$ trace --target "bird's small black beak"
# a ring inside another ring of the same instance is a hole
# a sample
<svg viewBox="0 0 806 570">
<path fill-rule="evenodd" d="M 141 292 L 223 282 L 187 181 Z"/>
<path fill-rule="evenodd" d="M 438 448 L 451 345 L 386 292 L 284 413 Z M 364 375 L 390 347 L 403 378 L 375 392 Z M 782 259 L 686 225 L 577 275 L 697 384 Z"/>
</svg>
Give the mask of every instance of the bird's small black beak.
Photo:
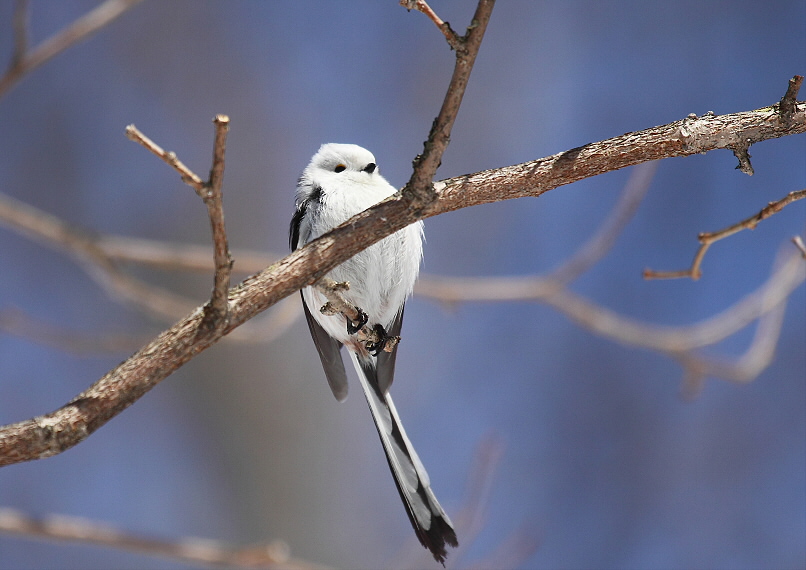
<svg viewBox="0 0 806 570">
<path fill-rule="evenodd" d="M 376 167 L 376 163 L 368 163 L 362 170 L 367 173 L 371 174 L 375 171 Z"/>
</svg>

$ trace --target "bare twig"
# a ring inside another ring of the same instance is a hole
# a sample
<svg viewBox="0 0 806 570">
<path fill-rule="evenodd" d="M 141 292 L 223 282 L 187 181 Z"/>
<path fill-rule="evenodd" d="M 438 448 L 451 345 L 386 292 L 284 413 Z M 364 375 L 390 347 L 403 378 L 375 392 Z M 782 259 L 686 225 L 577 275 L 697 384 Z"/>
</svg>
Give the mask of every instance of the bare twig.
<svg viewBox="0 0 806 570">
<path fill-rule="evenodd" d="M 170 151 L 166 151 L 141 132 L 135 125 L 132 124 L 127 126 L 125 131 L 128 138 L 140 144 L 145 148 L 157 156 L 178 172 L 183 182 L 191 186 L 199 195 L 203 197 L 205 184 L 203 180 L 178 159 L 176 153 Z"/>
<path fill-rule="evenodd" d="M 759 318 L 752 342 L 743 354 L 731 360 L 706 355 L 693 351 L 670 355 L 676 358 L 684 370 L 682 393 L 689 400 L 699 394 L 707 377 L 720 378 L 742 384 L 749 383 L 759 376 L 772 362 L 783 322 L 787 301 L 785 297 L 781 302 Z"/>
<path fill-rule="evenodd" d="M 216 127 L 213 162 L 210 174 L 209 180 L 200 194 L 208 210 L 213 241 L 215 271 L 213 292 L 210 300 L 206 306 L 205 324 L 209 329 L 218 331 L 222 329 L 228 318 L 228 295 L 233 262 L 229 249 L 224 220 L 222 192 L 226 138 L 229 126 L 229 118 L 223 115 L 217 115 L 214 120 Z"/>
<path fill-rule="evenodd" d="M 437 198 L 432 182 L 441 161 L 442 156 L 450 141 L 450 134 L 461 104 L 477 54 L 494 6 L 494 0 L 479 0 L 472 22 L 456 49 L 456 61 L 453 74 L 439 113 L 434 121 L 422 153 L 413 160 L 414 169 L 411 177 L 401 192 L 402 196 L 415 211 L 424 210 Z"/>
<path fill-rule="evenodd" d="M 207 272 L 214 269 L 213 256 L 209 247 L 195 244 L 173 243 L 155 240 L 114 235 L 99 235 L 94 237 L 96 246 L 112 260 L 146 265 L 162 269 Z M 258 272 L 283 256 L 281 255 L 263 251 L 239 249 L 236 252 L 237 263 L 233 265 L 233 272 L 245 275 Z"/>
<path fill-rule="evenodd" d="M 107 0 L 38 46 L 33 50 L 27 53 L 27 27 L 22 13 L 25 9 L 25 5 L 18 5 L 14 23 L 15 35 L 15 51 L 9 67 L 4 76 L 0 78 L 0 97 L 6 92 L 26 74 L 41 65 L 68 48 L 82 41 L 105 26 L 142 0 Z"/>
<path fill-rule="evenodd" d="M 0 193 L 0 224 L 29 238 L 69 253 L 82 254 L 85 243 L 91 243 L 93 250 L 103 255 L 111 262 L 124 262 L 140 264 L 167 270 L 186 270 L 206 273 L 216 268 L 210 246 L 172 242 L 126 236 L 97 234 L 87 229 L 74 226 L 55 216 Z M 240 249 L 237 256 L 238 262 L 232 270 L 244 275 L 258 272 L 283 256 L 267 252 Z"/>
<path fill-rule="evenodd" d="M 167 244 L 156 241 L 118 236 L 97 236 L 85 230 L 73 227 L 63 220 L 8 196 L 0 194 L 0 224 L 42 244 L 67 253 L 112 297 L 119 299 L 161 320 L 174 320 L 180 318 L 193 308 L 195 301 L 175 294 L 162 288 L 148 284 L 123 272 L 116 261 L 134 261 L 164 268 L 180 268 L 209 271 L 215 268 L 210 247 L 179 244 Z M 126 343 L 111 342 L 49 325 L 39 324 L 19 313 L 14 313 L 14 318 L 6 320 L 6 330 L 23 337 L 50 345 L 57 345 L 74 353 L 123 350 Z M 234 341 L 250 343 L 266 343 L 280 336 L 301 314 L 298 304 L 285 302 L 282 306 L 234 331 L 228 338 Z M 244 252 L 240 266 L 244 272 L 255 272 L 269 265 L 274 259 L 259 252 Z M 137 347 L 126 347 L 126 352 Z"/>
<path fill-rule="evenodd" d="M 696 253 L 690 269 L 671 271 L 656 271 L 649 269 L 644 270 L 643 275 L 645 279 L 670 279 L 687 277 L 697 281 L 702 275 L 701 264 L 706 253 L 712 244 L 746 229 L 754 230 L 759 222 L 779 212 L 785 207 L 795 201 L 806 198 L 806 189 L 791 192 L 783 198 L 775 202 L 771 202 L 756 214 L 720 230 L 713 232 L 700 233 L 698 239 L 701 244 Z"/>
<path fill-rule="evenodd" d="M 429 5 L 425 0 L 400 0 L 400 4 L 408 10 L 414 9 L 423 13 L 439 28 L 446 38 L 451 48 L 455 50 L 459 49 L 463 40 L 450 26 L 448 22 L 443 21 Z"/>
<path fill-rule="evenodd" d="M 28 538 L 65 541 L 106 547 L 179 561 L 240 568 L 270 568 L 294 570 L 324 570 L 324 566 L 290 557 L 288 544 L 281 541 L 236 548 L 215 540 L 190 537 L 174 540 L 168 540 L 136 535 L 105 524 L 82 518 L 62 515 L 51 515 L 41 518 L 33 518 L 13 509 L 0 508 L 0 532 L 19 535 Z"/>
</svg>

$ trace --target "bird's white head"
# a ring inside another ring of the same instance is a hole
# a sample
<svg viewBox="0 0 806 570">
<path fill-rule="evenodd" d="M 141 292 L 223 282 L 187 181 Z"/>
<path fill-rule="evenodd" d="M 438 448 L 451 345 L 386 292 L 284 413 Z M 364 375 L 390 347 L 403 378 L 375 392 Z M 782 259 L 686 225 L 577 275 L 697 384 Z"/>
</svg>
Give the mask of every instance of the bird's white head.
<svg viewBox="0 0 806 570">
<path fill-rule="evenodd" d="M 328 143 L 322 145 L 318 151 L 312 158 L 302 175 L 315 180 L 321 180 L 322 177 L 329 178 L 338 176 L 339 179 L 348 179 L 352 182 L 363 183 L 370 183 L 375 175 L 379 175 L 374 155 L 369 151 L 357 145 L 347 144 Z"/>
</svg>

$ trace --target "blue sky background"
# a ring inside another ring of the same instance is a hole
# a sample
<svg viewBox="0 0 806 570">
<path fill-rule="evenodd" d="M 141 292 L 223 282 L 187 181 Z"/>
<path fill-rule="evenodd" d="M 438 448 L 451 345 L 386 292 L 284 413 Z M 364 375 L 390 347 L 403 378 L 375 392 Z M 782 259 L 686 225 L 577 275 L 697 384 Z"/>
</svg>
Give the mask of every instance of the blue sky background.
<svg viewBox="0 0 806 570">
<path fill-rule="evenodd" d="M 436 494 L 451 514 L 459 514 L 477 447 L 492 434 L 503 447 L 480 533 L 451 563 L 464 568 L 489 556 L 519 530 L 541 545 L 521 568 L 802 568 L 806 563 L 806 298 L 802 285 L 791 297 L 775 361 L 752 385 L 742 387 L 712 379 L 693 402 L 680 397 L 680 366 L 662 356 L 618 344 L 586 332 L 545 306 L 531 302 L 443 306 L 416 295 L 408 305 L 393 394 L 404 423 L 430 473 Z M 197 197 L 169 168 L 123 136 L 131 122 L 202 175 L 209 169 L 215 113 L 231 117 L 225 184 L 227 223 L 236 265 L 239 247 L 284 254 L 296 178 L 322 142 L 352 142 L 372 149 L 385 177 L 398 187 L 406 181 L 446 89 L 454 57 L 430 21 L 387 0 L 368 2 L 146 1 L 93 37 L 37 69 L 0 100 L 0 191 L 93 232 L 209 244 L 207 214 Z M 0 469 L 0 504 L 35 515 L 58 513 L 101 520 L 135 532 L 169 538 L 194 535 L 244 544 L 281 538 L 296 556 L 337 567 L 434 566 L 414 540 L 358 386 L 341 406 L 331 396 L 304 323 L 300 319 L 279 340 L 251 346 L 223 342 L 196 358 L 83 443 L 58 457 Z M 698 113 L 731 113 L 771 105 L 783 96 L 789 77 L 806 72 L 806 2 L 504 2 L 497 4 L 438 178 L 509 165 Z M 806 203 L 796 203 L 769 221 L 711 247 L 701 281 L 642 281 L 642 268 L 684 268 L 695 251 L 697 233 L 721 228 L 806 185 L 806 137 L 799 135 L 752 146 L 755 177 L 740 174 L 729 150 L 661 162 L 647 198 L 609 256 L 572 286 L 574 291 L 627 316 L 665 325 L 690 324 L 723 310 L 765 282 L 779 249 L 804 228 Z M 471 208 L 427 220 L 424 273 L 450 276 L 525 275 L 547 273 L 574 252 L 606 217 L 630 174 L 627 169 L 557 189 L 544 196 Z M 167 326 L 109 299 L 70 258 L 0 227 L 0 310 L 14 307 L 51 324 L 84 333 L 152 335 Z M 58 408 L 129 354 L 72 355 L 5 334 L 0 335 L 0 424 L 18 421 Z M 0 569 L 193 567 L 115 551 L 0 536 Z M 97 4 L 89 1 L 32 2 L 32 40 L 38 43 Z M 134 269 L 135 273 L 204 302 L 212 277 Z M 474 3 L 432 1 L 433 8 L 459 31 L 469 23 Z M 12 1 L 0 0 L 0 60 L 10 56 Z M 752 339 L 753 327 L 710 350 L 714 354 L 739 355 Z"/>
</svg>

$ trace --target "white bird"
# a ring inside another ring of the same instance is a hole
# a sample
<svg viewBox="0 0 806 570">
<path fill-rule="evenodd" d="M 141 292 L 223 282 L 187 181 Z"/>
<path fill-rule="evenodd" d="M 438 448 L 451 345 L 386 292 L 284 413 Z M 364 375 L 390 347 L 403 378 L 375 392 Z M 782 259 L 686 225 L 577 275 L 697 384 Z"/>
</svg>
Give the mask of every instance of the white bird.
<svg viewBox="0 0 806 570">
<path fill-rule="evenodd" d="M 344 401 L 348 391 L 347 379 L 340 351 L 346 345 L 367 400 L 394 479 L 412 525 L 421 543 L 444 566 L 446 544 L 455 547 L 459 545 L 452 523 L 432 492 L 428 475 L 405 432 L 388 391 L 393 381 L 397 345 L 393 343 L 387 347 L 387 339 L 400 335 L 405 301 L 413 289 L 422 256 L 423 224 L 418 221 L 376 243 L 330 271 L 326 276 L 338 282 L 349 282 L 349 289 L 343 292 L 345 299 L 363 312 L 367 322 L 353 323 L 340 314 L 326 315 L 319 310 L 328 300 L 312 286 L 301 290 L 305 315 L 331 389 L 337 400 Z M 290 226 L 290 245 L 293 250 L 322 235 L 359 213 L 395 193 L 395 189 L 381 176 L 372 153 L 356 144 L 323 144 L 300 176 L 296 192 L 296 210 Z M 381 340 L 377 342 L 364 341 L 355 334 L 361 325 L 377 333 Z"/>
</svg>

